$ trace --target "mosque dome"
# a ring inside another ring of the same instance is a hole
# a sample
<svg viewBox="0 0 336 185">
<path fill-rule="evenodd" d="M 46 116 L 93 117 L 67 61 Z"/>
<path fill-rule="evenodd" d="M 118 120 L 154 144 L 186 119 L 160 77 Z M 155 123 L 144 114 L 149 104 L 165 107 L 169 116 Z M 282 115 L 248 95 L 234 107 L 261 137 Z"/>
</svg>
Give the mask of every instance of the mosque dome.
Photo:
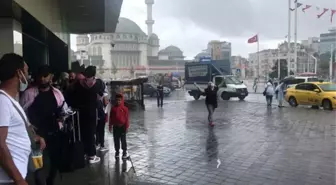
<svg viewBox="0 0 336 185">
<path fill-rule="evenodd" d="M 156 40 L 158 40 L 159 39 L 157 35 L 154 33 L 150 35 L 149 39 Z"/>
<path fill-rule="evenodd" d="M 146 35 L 137 24 L 133 21 L 127 18 L 120 17 L 116 28 L 116 33 L 129 33 L 142 35 Z"/>
<path fill-rule="evenodd" d="M 179 48 L 175 46 L 171 45 L 172 46 L 169 46 L 166 48 L 162 50 L 161 49 L 159 53 L 163 54 L 167 54 L 172 57 L 183 57 L 183 53 L 180 48 Z"/>
</svg>

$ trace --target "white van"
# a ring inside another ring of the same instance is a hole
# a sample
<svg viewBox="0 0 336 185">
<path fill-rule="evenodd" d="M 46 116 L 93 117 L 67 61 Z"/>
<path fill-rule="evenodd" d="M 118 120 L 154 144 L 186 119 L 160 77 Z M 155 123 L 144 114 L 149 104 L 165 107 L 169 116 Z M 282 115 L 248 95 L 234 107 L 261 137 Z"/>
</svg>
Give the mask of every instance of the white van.
<svg viewBox="0 0 336 185">
<path fill-rule="evenodd" d="M 298 77 L 294 77 L 294 79 L 289 81 L 287 88 L 289 88 L 295 86 L 296 84 L 308 82 L 319 82 L 319 79 L 317 77 L 311 76 L 307 77 L 301 76 L 296 76 Z"/>
</svg>

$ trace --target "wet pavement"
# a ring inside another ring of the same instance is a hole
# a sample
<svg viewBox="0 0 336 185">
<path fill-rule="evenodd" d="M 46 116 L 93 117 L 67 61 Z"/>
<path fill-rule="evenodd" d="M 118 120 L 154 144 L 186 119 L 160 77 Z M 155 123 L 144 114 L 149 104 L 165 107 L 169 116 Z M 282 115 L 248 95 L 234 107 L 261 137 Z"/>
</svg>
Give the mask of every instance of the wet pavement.
<svg viewBox="0 0 336 185">
<path fill-rule="evenodd" d="M 234 100 L 230 101 L 220 101 L 219 106 L 214 115 L 215 128 L 209 128 L 206 119 L 207 115 L 204 100 L 194 101 L 185 95 L 185 91 L 176 91 L 171 97 L 167 98 L 163 109 L 155 107 L 155 99 L 146 99 L 146 112 L 131 112 L 131 126 L 127 137 L 129 152 L 135 167 L 136 173 L 131 169 L 130 161 L 116 163 L 114 156 L 112 136 L 108 134 L 107 140 L 110 151 L 104 155 L 104 160 L 101 164 L 93 165 L 85 169 L 72 174 L 65 174 L 62 181 L 58 180 L 59 185 L 81 184 L 96 185 L 128 184 L 141 185 L 175 184 L 186 185 L 210 184 L 245 185 L 269 185 L 273 184 L 282 185 L 335 185 L 336 125 L 336 116 L 335 111 L 327 111 L 302 108 L 292 108 L 288 107 L 280 109 L 275 106 L 267 108 L 264 102 L 264 98 L 259 96 L 251 97 L 245 101 Z"/>
</svg>

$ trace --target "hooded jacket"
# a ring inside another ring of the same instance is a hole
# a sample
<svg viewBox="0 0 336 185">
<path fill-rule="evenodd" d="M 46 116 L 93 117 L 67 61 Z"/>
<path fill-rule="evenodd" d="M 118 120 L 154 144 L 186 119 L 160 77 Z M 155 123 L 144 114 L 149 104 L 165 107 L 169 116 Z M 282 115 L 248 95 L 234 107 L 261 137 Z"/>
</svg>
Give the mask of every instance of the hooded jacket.
<svg viewBox="0 0 336 185">
<path fill-rule="evenodd" d="M 125 126 L 126 130 L 128 129 L 130 125 L 129 120 L 129 113 L 128 109 L 124 104 L 124 98 L 122 95 L 122 99 L 120 105 L 115 105 L 111 108 L 110 115 L 109 127 L 111 130 L 112 126 L 122 127 Z"/>
<path fill-rule="evenodd" d="M 265 95 L 269 96 L 273 96 L 274 92 L 275 93 L 273 85 L 269 82 L 266 84 L 265 93 Z"/>
</svg>

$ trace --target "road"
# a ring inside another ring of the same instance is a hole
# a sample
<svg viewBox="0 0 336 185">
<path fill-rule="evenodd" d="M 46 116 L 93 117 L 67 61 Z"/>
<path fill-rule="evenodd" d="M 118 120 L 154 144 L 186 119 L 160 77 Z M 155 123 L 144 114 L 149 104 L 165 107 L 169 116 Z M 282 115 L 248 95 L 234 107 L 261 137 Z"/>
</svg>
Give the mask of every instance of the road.
<svg viewBox="0 0 336 185">
<path fill-rule="evenodd" d="M 165 99 L 166 103 L 162 109 L 155 106 L 155 99 L 146 99 L 146 111 L 136 112 L 131 112 L 131 127 L 127 136 L 129 151 L 136 170 L 135 175 L 130 167 L 130 162 L 117 162 L 114 158 L 113 143 L 111 134 L 107 135 L 107 141 L 110 151 L 102 156 L 104 160 L 101 164 L 95 165 L 73 174 L 67 174 L 57 183 L 62 185 L 79 184 L 101 185 L 116 184 L 123 185 L 127 183 L 137 185 L 143 184 L 164 185 L 168 184 L 193 185 L 211 184 L 236 185 L 335 185 L 336 127 L 336 116 L 334 111 L 315 110 L 301 107 L 297 108 L 286 107 L 280 110 L 277 106 L 267 107 L 262 95 L 252 95 L 245 101 L 232 100 L 228 101 L 220 101 L 219 106 L 214 115 L 215 128 L 209 128 L 206 119 L 207 115 L 204 100 L 194 101 L 186 95 L 184 91 L 176 91 L 172 96 Z M 132 175 L 131 179 L 125 178 Z"/>
</svg>

